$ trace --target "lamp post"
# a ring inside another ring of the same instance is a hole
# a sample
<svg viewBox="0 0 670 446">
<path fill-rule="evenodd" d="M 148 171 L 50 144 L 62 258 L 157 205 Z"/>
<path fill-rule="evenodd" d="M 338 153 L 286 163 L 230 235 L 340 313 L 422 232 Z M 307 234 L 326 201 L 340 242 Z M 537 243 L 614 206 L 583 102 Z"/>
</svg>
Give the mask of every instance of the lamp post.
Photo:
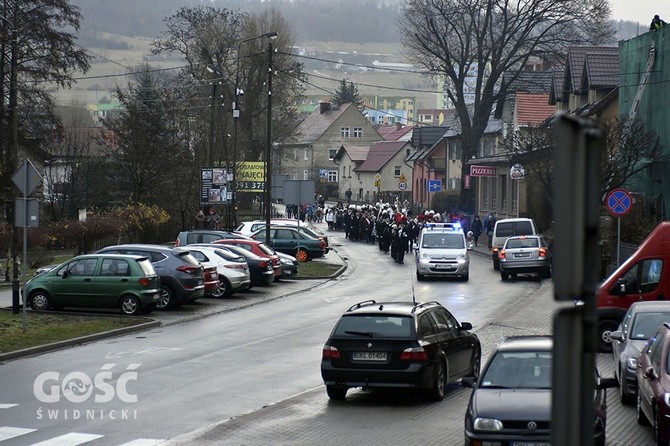
<svg viewBox="0 0 670 446">
<path fill-rule="evenodd" d="M 271 41 L 276 39 L 278 36 L 278 32 L 269 32 L 257 36 L 241 40 L 238 44 L 237 51 L 236 70 L 234 100 L 232 105 L 233 123 L 233 148 L 234 148 L 232 165 L 233 169 L 232 184 L 233 184 L 232 195 L 232 203 L 229 209 L 234 209 L 236 200 L 236 190 L 234 189 L 236 180 L 236 165 L 238 150 L 237 144 L 238 136 L 238 118 L 240 117 L 239 98 L 245 93 L 240 87 L 240 62 L 241 48 L 242 44 L 262 38 L 267 38 Z"/>
<path fill-rule="evenodd" d="M 270 246 L 270 224 L 272 209 L 271 195 L 272 189 L 272 103 L 272 86 L 273 64 L 272 62 L 273 50 L 272 38 L 268 45 L 268 83 L 267 114 L 266 155 L 266 166 L 265 181 L 266 193 L 265 197 L 266 239 L 266 244 Z"/>
</svg>

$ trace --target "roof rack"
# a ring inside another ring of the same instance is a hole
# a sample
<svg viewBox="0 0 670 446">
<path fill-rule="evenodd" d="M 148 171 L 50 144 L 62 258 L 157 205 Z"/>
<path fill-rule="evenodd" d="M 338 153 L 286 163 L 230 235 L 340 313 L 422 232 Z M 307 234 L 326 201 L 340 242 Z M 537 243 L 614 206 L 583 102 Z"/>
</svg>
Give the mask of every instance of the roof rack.
<svg viewBox="0 0 670 446">
<path fill-rule="evenodd" d="M 365 306 L 377 304 L 375 300 L 366 300 L 353 305 L 346 311 L 349 312 L 362 307 Z"/>
</svg>

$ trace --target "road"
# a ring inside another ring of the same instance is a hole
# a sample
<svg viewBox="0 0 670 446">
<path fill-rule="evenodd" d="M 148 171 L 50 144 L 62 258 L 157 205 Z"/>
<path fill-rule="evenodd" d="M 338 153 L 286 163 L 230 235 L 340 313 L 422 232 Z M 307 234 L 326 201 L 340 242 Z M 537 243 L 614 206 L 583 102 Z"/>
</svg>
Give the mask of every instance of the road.
<svg viewBox="0 0 670 446">
<path fill-rule="evenodd" d="M 398 265 L 372 245 L 350 244 L 339 233 L 328 234 L 350 267 L 339 278 L 308 289 L 296 291 L 287 297 L 200 319 L 37 356 L 0 364 L 0 440 L 11 437 L 1 446 L 33 444 L 66 436 L 63 444 L 134 445 L 154 444 L 169 439 L 172 444 L 273 445 L 422 444 L 461 444 L 463 419 L 469 391 L 453 384 L 445 401 L 434 405 L 407 392 L 387 393 L 351 391 L 345 402 L 332 403 L 327 399 L 319 374 L 320 351 L 336 319 L 350 305 L 364 299 L 389 300 L 410 299 L 413 293 L 418 301 L 437 300 L 452 310 L 459 320 L 472 322 L 487 354 L 500 336 L 507 334 L 549 332 L 553 303 L 550 283 L 530 279 L 502 283 L 486 258 L 473 255 L 470 282 L 446 281 L 415 282 L 412 258 L 408 257 L 405 265 Z M 89 396 L 73 386 L 96 376 L 101 380 Z M 59 376 L 40 382 L 45 372 L 57 372 Z M 638 428 L 629 413 L 622 413 L 622 419 Z M 173 313 L 155 315 L 176 321 Z M 638 438 L 650 435 L 647 429 L 638 431 Z M 58 395 L 53 388 L 67 390 Z M 103 383 L 115 384 L 113 391 Z"/>
</svg>

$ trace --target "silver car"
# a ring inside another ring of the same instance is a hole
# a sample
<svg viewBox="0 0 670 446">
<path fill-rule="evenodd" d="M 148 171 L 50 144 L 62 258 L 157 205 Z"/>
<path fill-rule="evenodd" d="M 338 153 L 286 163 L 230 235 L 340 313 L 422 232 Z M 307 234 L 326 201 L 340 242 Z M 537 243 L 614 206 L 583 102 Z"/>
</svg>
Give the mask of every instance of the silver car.
<svg viewBox="0 0 670 446">
<path fill-rule="evenodd" d="M 421 231 L 418 244 L 415 245 L 416 255 L 416 276 L 419 281 L 428 276 L 458 277 L 464 281 L 469 281 L 469 253 L 465 235 L 460 226 L 450 223 L 432 223 L 426 225 Z"/>
<path fill-rule="evenodd" d="M 521 273 L 534 273 L 538 274 L 540 278 L 547 278 L 551 277 L 551 255 L 546 240 L 541 236 L 519 236 L 509 237 L 498 254 L 500 265 L 500 273 L 502 281 Z"/>
<path fill-rule="evenodd" d="M 629 308 L 617 330 L 611 333 L 613 350 L 614 374 L 619 383 L 621 404 L 632 404 L 636 401 L 637 389 L 637 378 L 636 374 L 637 358 L 649 339 L 664 322 L 670 321 L 670 301 L 647 301 L 635 303 Z"/>
</svg>

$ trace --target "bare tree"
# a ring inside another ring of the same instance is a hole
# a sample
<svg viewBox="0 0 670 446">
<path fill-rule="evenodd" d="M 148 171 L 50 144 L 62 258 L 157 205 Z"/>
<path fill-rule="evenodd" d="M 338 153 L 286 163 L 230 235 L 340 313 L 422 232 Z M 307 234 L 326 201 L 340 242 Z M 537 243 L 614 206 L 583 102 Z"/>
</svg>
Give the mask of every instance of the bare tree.
<svg viewBox="0 0 670 446">
<path fill-rule="evenodd" d="M 608 23 L 610 12 L 607 0 L 521 0 L 513 3 L 503 0 L 409 0 L 400 23 L 403 40 L 409 58 L 437 76 L 444 76 L 452 86 L 446 91 L 457 111 L 461 126 L 463 142 L 460 208 L 472 209 L 472 189 L 463 187 L 468 168 L 467 161 L 475 155 L 492 110 L 498 99 L 506 94 L 508 86 L 517 79 L 531 57 L 538 57 L 550 63 L 562 58 L 568 46 L 579 44 L 602 44 L 612 35 Z M 471 104 L 466 102 L 466 86 L 474 79 L 474 98 Z"/>
</svg>

